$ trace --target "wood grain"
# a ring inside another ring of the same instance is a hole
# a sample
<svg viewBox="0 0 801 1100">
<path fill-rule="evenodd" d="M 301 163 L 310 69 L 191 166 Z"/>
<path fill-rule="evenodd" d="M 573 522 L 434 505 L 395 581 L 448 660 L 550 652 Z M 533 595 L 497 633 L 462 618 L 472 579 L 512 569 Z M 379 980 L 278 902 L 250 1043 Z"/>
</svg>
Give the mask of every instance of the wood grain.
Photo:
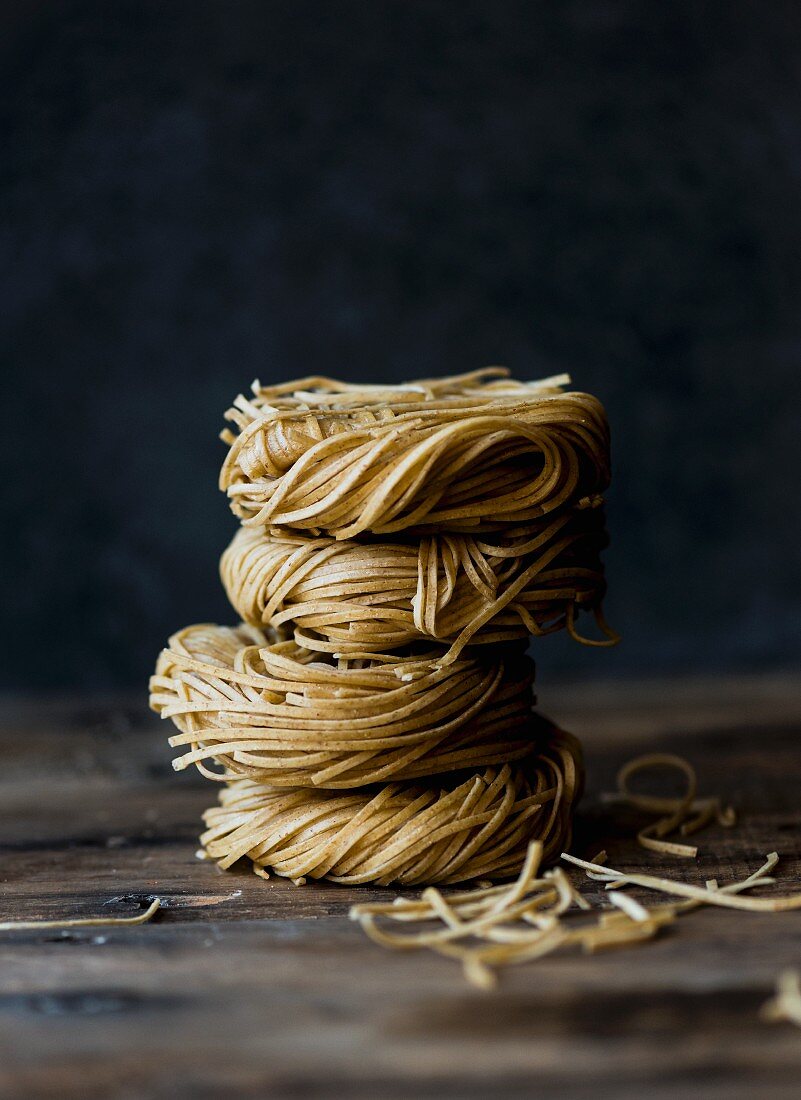
<svg viewBox="0 0 801 1100">
<path fill-rule="evenodd" d="M 0 875 L 3 916 L 25 918 L 134 913 L 157 893 L 168 906 L 153 924 L 135 928 L 3 934 L 0 938 L 0 1097 L 470 1097 L 797 1097 L 801 1091 L 801 1031 L 760 1022 L 757 1012 L 783 966 L 801 966 L 801 916 L 747 915 L 707 910 L 690 915 L 652 944 L 588 958 L 566 953 L 505 973 L 499 990 L 486 994 L 466 986 L 457 965 L 427 954 L 391 954 L 371 944 L 346 916 L 353 900 L 393 896 L 393 891 L 259 880 L 241 868 L 225 874 L 194 857 L 200 812 L 211 802 L 210 783 L 170 771 L 166 727 L 148 714 L 137 700 L 7 700 L 0 709 Z M 581 808 L 574 851 L 584 856 L 606 846 L 613 865 L 724 880 L 745 875 L 773 848 L 781 854 L 781 892 L 801 888 L 801 687 L 795 678 L 551 688 L 542 707 L 585 739 L 590 788 Z M 697 863 L 665 863 L 631 843 L 636 818 L 598 802 L 622 760 L 654 748 L 683 752 L 697 765 L 702 790 L 720 792 L 737 805 L 741 820 L 736 829 L 704 832 Z"/>
</svg>

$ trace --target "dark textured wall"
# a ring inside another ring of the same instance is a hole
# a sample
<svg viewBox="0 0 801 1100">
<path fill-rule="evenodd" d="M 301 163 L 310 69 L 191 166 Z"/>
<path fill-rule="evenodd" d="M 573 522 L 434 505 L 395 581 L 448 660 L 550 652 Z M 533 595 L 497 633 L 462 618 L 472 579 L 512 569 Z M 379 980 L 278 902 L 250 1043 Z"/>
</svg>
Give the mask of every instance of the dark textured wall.
<svg viewBox="0 0 801 1100">
<path fill-rule="evenodd" d="M 190 621 L 228 618 L 215 563 L 235 524 L 214 482 L 224 448 L 215 440 L 225 406 L 255 375 L 272 381 L 310 372 L 392 380 L 506 362 L 520 377 L 565 370 L 606 402 L 615 434 L 616 482 L 610 499 L 609 614 L 626 639 L 614 653 L 581 650 L 559 638 L 538 648 L 545 670 L 599 675 L 791 665 L 801 658 L 799 371 L 801 364 L 801 7 L 794 3 L 459 2 L 27 2 L 3 9 L 0 216 L 4 482 L 2 684 L 10 688 L 141 684 L 168 632 Z"/>
</svg>

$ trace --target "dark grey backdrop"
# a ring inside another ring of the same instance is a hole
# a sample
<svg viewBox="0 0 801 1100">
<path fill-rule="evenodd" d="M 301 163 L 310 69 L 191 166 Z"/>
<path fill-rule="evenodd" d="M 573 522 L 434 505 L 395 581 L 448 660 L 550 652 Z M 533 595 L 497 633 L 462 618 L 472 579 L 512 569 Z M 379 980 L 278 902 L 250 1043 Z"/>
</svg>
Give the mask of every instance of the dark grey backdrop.
<svg viewBox="0 0 801 1100">
<path fill-rule="evenodd" d="M 18 2 L 3 9 L 3 126 L 0 214 L 4 478 L 2 685 L 11 688 L 141 685 L 167 632 L 190 621 L 228 618 L 215 563 L 234 526 L 214 479 L 224 450 L 215 440 L 227 402 L 256 375 L 273 381 L 310 372 L 386 380 L 508 363 L 520 377 L 565 370 L 606 401 L 614 430 L 616 482 L 610 501 L 609 614 L 626 639 L 615 653 L 586 652 L 555 638 L 537 649 L 545 671 L 599 676 L 793 665 L 801 656 L 798 373 L 801 362 L 801 8 L 796 2 L 414 2 Z"/>
</svg>

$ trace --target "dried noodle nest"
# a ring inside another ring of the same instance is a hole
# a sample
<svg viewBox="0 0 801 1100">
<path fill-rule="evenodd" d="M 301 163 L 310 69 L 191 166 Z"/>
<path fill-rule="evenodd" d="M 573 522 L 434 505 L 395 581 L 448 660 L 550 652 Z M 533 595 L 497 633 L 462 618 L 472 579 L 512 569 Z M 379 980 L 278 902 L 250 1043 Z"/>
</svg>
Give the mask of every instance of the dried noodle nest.
<svg viewBox="0 0 801 1100">
<path fill-rule="evenodd" d="M 498 648 L 487 661 L 464 657 L 445 667 L 431 667 L 437 652 L 428 650 L 418 657 L 374 654 L 368 659 L 339 660 L 307 650 L 290 641 L 276 642 L 254 627 L 231 628 L 201 624 L 176 633 L 160 656 L 151 684 L 151 708 L 172 720 L 181 732 L 170 739 L 171 745 L 188 749 L 173 765 L 179 769 L 193 763 L 210 778 L 246 777 L 275 785 L 347 788 L 517 760 L 529 753 L 538 730 L 531 714 L 533 665 L 516 647 Z M 223 772 L 208 771 L 207 760 L 215 760 Z"/>
<path fill-rule="evenodd" d="M 543 734 L 536 753 L 518 764 L 488 769 L 479 775 L 450 777 L 445 783 L 396 784 L 351 792 L 277 788 L 249 780 L 236 780 L 220 792 L 220 804 L 205 813 L 206 831 L 200 839 L 208 855 L 227 868 L 243 856 L 251 859 L 256 869 L 268 868 L 295 881 L 322 877 L 345 884 L 381 884 L 454 883 L 474 879 L 507 877 L 518 872 L 531 840 L 541 840 L 546 862 L 569 845 L 573 807 L 582 787 L 581 755 L 577 740 L 542 720 Z"/>
<path fill-rule="evenodd" d="M 406 530 L 487 532 L 521 524 L 592 499 L 605 490 L 609 479 L 609 435 L 603 406 L 592 395 L 561 391 L 562 378 L 528 383 L 511 380 L 504 368 L 491 368 L 468 375 L 394 387 L 359 387 L 320 377 L 264 388 L 256 382 L 252 400 L 240 396 L 227 414 L 237 430 L 222 433 L 230 448 L 221 472 L 220 487 L 227 492 L 233 509 L 247 525 L 282 525 L 347 539 L 369 531 L 380 536 Z"/>
<path fill-rule="evenodd" d="M 229 599 L 241 618 L 251 625 L 294 628 L 295 641 L 306 648 L 345 655 L 392 649 L 426 638 L 453 643 L 443 661 L 449 664 L 468 643 L 495 643 L 549 633 L 565 626 L 576 639 L 591 644 L 611 644 L 617 639 L 603 621 L 601 602 L 606 587 L 599 554 L 606 540 L 601 509 L 586 509 L 580 512 L 553 517 L 505 537 L 479 539 L 472 535 L 449 534 L 399 542 L 359 542 L 241 527 L 221 558 L 220 572 Z M 578 610 L 593 611 L 607 636 L 598 642 L 579 636 L 575 623 Z"/>
</svg>

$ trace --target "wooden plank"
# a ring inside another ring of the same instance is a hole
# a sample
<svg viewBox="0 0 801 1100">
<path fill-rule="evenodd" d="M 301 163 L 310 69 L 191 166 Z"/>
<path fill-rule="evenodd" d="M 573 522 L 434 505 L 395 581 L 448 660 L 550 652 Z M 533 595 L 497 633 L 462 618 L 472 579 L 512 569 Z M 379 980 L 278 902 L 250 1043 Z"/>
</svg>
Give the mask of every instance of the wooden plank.
<svg viewBox="0 0 801 1100">
<path fill-rule="evenodd" d="M 346 916 L 352 901 L 394 892 L 259 880 L 241 868 L 227 874 L 194 858 L 199 815 L 210 800 L 210 783 L 170 771 L 165 726 L 125 699 L 5 702 L 0 710 L 0 871 L 4 915 L 26 917 L 132 912 L 156 893 L 169 905 L 154 924 L 137 928 L 5 934 L 0 937 L 0 1095 L 11 1097 L 207 1096 L 468 1097 L 559 1095 L 563 1097 L 797 1096 L 801 1077 L 801 1034 L 788 1025 L 764 1025 L 757 1016 L 780 968 L 801 965 L 801 916 L 743 915 L 707 910 L 690 915 L 652 944 L 594 957 L 566 954 L 506 972 L 499 989 L 486 994 L 466 986 L 457 965 L 426 953 L 392 954 L 372 945 Z M 799 803 L 801 692 L 794 678 L 550 690 L 543 704 L 586 742 L 590 782 L 578 821 L 575 852 L 589 855 L 603 845 L 616 865 L 723 879 L 743 876 L 772 848 L 781 853 L 782 891 L 801 888 L 801 807 Z M 704 832 L 697 864 L 665 863 L 632 845 L 633 816 L 599 803 L 598 792 L 611 786 L 615 770 L 628 756 L 655 748 L 684 752 L 698 767 L 702 789 L 726 795 L 742 813 L 737 829 Z"/>
</svg>

